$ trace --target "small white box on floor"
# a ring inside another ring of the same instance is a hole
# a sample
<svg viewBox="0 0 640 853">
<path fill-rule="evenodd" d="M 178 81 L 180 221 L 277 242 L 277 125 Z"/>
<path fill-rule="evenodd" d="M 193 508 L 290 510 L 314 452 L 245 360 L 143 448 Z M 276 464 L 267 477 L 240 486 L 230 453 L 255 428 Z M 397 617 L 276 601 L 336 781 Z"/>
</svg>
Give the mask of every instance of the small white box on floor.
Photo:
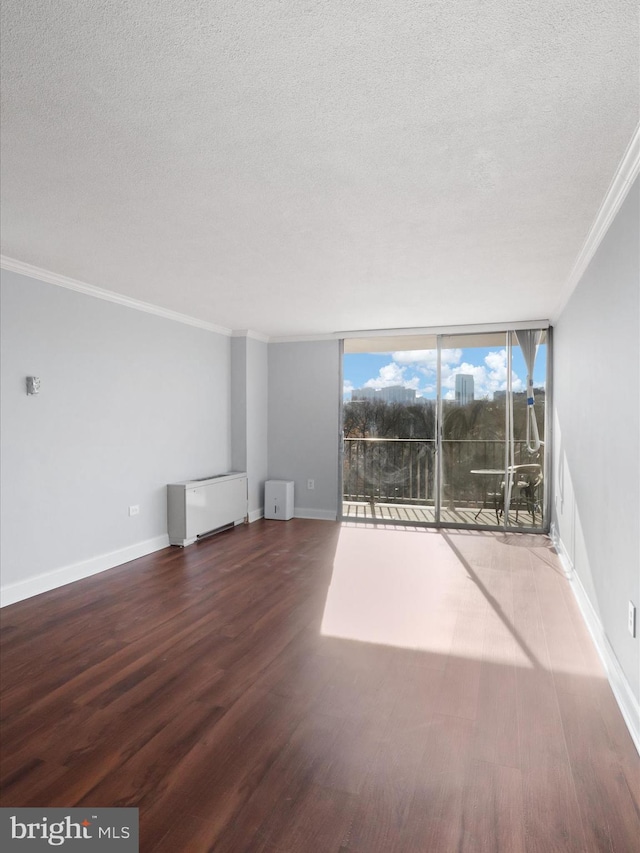
<svg viewBox="0 0 640 853">
<path fill-rule="evenodd" d="M 294 481 L 270 480 L 265 482 L 265 501 L 264 518 L 271 519 L 288 520 L 294 517 Z"/>
</svg>

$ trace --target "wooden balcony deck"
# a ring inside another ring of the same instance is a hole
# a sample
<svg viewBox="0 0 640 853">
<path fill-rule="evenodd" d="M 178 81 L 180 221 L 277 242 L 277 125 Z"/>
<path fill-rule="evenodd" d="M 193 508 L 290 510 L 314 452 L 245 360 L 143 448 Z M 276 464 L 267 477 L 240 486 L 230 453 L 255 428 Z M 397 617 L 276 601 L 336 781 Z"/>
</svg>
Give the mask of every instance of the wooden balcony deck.
<svg viewBox="0 0 640 853">
<path fill-rule="evenodd" d="M 420 524 L 435 523 L 435 510 L 433 506 L 425 505 L 411 505 L 346 501 L 342 503 L 344 520 L 363 519 L 390 522 L 397 521 Z M 477 506 L 470 507 L 447 507 L 441 509 L 441 520 L 446 523 L 468 524 L 473 526 L 484 525 L 497 526 L 496 514 L 492 507 L 481 508 Z M 516 523 L 514 509 L 510 513 L 511 527 L 534 528 L 531 513 L 520 509 Z M 536 513 L 535 528 L 541 527 L 541 517 Z"/>
</svg>

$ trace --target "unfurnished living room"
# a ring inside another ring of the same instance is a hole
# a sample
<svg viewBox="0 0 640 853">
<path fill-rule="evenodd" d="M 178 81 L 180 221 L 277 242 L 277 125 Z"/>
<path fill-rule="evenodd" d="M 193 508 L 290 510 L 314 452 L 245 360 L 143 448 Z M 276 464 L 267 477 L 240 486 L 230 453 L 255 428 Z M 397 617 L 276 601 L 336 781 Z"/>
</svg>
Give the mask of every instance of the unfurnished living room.
<svg viewBox="0 0 640 853">
<path fill-rule="evenodd" d="M 146 0 L 2 0 L 0 842 L 3 850 L 66 848 L 178 853 L 575 853 L 640 851 L 640 202 L 639 15 L 636 0 L 509 2 Z"/>
</svg>

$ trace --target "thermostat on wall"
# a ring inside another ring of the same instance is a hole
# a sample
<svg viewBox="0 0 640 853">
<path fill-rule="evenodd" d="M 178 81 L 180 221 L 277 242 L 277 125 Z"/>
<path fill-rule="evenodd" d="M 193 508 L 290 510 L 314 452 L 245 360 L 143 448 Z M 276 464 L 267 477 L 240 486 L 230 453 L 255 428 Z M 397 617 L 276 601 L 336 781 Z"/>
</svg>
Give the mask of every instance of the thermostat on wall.
<svg viewBox="0 0 640 853">
<path fill-rule="evenodd" d="M 39 393 L 41 385 L 41 381 L 39 377 L 29 376 L 25 378 L 26 380 L 27 395 L 36 395 Z"/>
</svg>

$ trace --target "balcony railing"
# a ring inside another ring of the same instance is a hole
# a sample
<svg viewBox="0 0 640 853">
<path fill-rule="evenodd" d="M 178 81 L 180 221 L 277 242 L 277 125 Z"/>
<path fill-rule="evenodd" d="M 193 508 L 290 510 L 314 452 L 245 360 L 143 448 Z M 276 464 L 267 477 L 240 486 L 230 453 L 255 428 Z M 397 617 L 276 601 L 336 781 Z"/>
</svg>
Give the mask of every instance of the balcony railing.
<svg viewBox="0 0 640 853">
<path fill-rule="evenodd" d="M 426 439 L 344 438 L 343 497 L 345 501 L 413 505 L 435 505 L 436 482 L 435 441 Z M 471 505 L 483 499 L 484 481 L 470 474 L 473 469 L 503 469 L 505 464 L 505 440 L 482 440 L 470 439 L 465 440 L 444 440 L 442 444 L 443 462 L 443 498 L 458 505 Z M 514 454 L 516 464 L 534 461 L 526 449 L 526 440 L 515 441 Z"/>
<path fill-rule="evenodd" d="M 383 439 L 373 438 L 355 439 L 349 438 L 344 441 L 343 487 L 344 499 L 350 501 L 370 501 L 390 503 L 425 504 L 433 502 L 435 483 L 435 444 L 434 440 L 410 439 Z"/>
</svg>

